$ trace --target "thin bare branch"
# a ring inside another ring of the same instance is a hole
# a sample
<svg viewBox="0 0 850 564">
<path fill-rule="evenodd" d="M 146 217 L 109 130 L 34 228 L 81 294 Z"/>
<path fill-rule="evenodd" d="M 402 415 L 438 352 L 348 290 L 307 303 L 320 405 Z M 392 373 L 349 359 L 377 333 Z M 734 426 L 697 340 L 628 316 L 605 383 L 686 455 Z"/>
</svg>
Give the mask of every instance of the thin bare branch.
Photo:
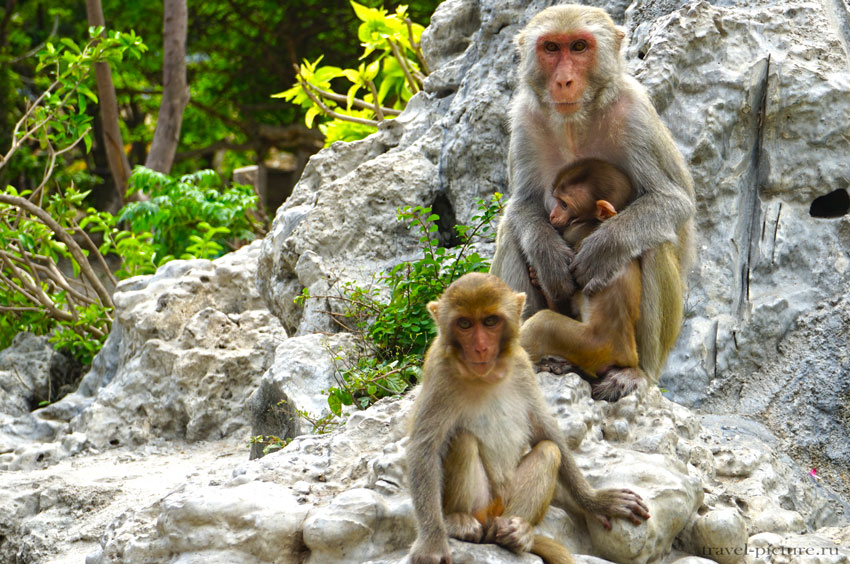
<svg viewBox="0 0 850 564">
<path fill-rule="evenodd" d="M 379 123 L 378 121 L 355 117 L 342 114 L 335 112 L 327 106 L 311 91 L 312 85 L 302 80 L 299 80 L 299 84 L 301 84 L 304 91 L 311 100 L 327 115 L 335 119 L 339 119 L 355 123 L 377 127 Z"/>
<path fill-rule="evenodd" d="M 430 72 L 421 49 L 421 44 L 414 41 L 412 28 L 413 22 L 409 18 L 405 18 L 405 22 L 407 26 L 409 39 L 411 47 L 416 55 L 421 65 L 424 76 L 427 76 Z"/>
<path fill-rule="evenodd" d="M 400 51 L 395 42 L 388 38 L 387 41 L 390 46 L 394 56 L 399 63 L 406 77 L 411 90 L 414 94 L 419 92 L 421 88 L 420 83 L 416 81 L 412 75 L 406 59 Z"/>
<path fill-rule="evenodd" d="M 111 270 L 106 262 L 105 258 L 86 232 L 80 227 L 76 220 L 72 220 L 73 226 L 83 238 L 90 249 L 94 254 L 113 286 L 117 286 L 118 281 L 112 273 Z M 104 234 L 104 237 L 108 237 L 108 234 Z"/>
<path fill-rule="evenodd" d="M 0 193 L 0 202 L 16 206 L 35 216 L 55 233 L 58 238 L 64 243 L 72 256 L 77 262 L 82 272 L 97 294 L 102 304 L 110 308 L 114 307 L 110 294 L 102 284 L 86 258 L 82 250 L 76 242 L 46 211 L 24 198 Z"/>
<path fill-rule="evenodd" d="M 378 102 L 378 94 L 373 81 L 369 79 L 368 86 L 374 102 L 373 107 L 375 113 L 379 121 L 384 121 L 384 114 L 380 105 Z"/>
</svg>

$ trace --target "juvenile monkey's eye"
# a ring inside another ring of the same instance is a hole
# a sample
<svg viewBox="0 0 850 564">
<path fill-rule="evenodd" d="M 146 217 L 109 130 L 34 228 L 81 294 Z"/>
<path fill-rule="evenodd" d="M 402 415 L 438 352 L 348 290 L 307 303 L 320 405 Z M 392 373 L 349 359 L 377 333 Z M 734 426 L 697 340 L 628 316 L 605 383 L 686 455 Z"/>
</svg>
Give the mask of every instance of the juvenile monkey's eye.
<svg viewBox="0 0 850 564">
<path fill-rule="evenodd" d="M 466 318 L 461 318 L 456 321 L 458 327 L 462 329 L 468 329 L 472 327 L 473 323 L 470 319 Z"/>
<path fill-rule="evenodd" d="M 567 203 L 561 200 L 558 200 L 558 204 L 560 208 L 564 209 L 568 209 L 568 207 Z"/>
<path fill-rule="evenodd" d="M 583 40 L 577 40 L 571 44 L 571 50 L 574 52 L 581 52 L 585 51 L 588 47 L 587 41 Z"/>
<path fill-rule="evenodd" d="M 559 48 L 558 44 L 550 41 L 546 41 L 548 42 L 545 42 L 543 47 L 546 52 L 548 52 L 552 53 L 556 52 L 560 49 Z"/>
<path fill-rule="evenodd" d="M 483 324 L 488 327 L 492 327 L 497 325 L 500 321 L 500 317 L 496 315 L 490 315 L 492 316 L 485 317 L 483 320 Z"/>
</svg>

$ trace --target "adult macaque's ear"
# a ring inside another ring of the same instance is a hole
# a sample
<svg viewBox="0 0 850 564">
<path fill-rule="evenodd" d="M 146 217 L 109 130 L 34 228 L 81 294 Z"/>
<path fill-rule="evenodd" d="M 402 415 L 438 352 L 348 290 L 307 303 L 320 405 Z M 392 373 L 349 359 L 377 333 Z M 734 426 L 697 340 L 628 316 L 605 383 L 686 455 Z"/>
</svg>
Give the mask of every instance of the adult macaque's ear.
<svg viewBox="0 0 850 564">
<path fill-rule="evenodd" d="M 596 203 L 596 215 L 598 219 L 603 221 L 617 215 L 617 211 L 611 203 L 605 200 L 598 200 Z"/>
<path fill-rule="evenodd" d="M 625 38 L 626 34 L 623 28 L 619 26 L 615 26 L 615 44 L 614 49 L 615 53 L 619 53 L 622 45 L 623 39 Z"/>
</svg>

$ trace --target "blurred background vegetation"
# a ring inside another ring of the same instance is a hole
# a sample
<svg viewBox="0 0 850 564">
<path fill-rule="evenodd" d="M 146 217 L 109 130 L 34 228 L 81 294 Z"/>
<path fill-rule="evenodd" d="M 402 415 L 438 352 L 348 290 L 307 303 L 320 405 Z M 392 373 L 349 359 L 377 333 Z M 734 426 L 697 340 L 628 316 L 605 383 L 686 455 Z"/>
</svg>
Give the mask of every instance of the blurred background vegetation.
<svg viewBox="0 0 850 564">
<path fill-rule="evenodd" d="M 391 119 L 418 90 L 427 71 L 417 46 L 438 0 L 405 1 L 406 8 L 373 0 L 285 0 L 125 1 L 113 0 L 0 0 L 0 350 L 21 330 L 43 334 L 87 364 L 108 335 L 112 317 L 111 293 L 116 283 L 127 276 L 149 273 L 174 258 L 214 258 L 263 234 L 279 202 L 258 193 L 261 181 L 246 175 L 243 186 L 232 182 L 233 170 L 250 165 L 286 173 L 281 181 L 293 185 L 308 157 L 329 142 L 364 137 L 383 119 Z"/>
<path fill-rule="evenodd" d="M 227 179 L 236 167 L 258 163 L 282 151 L 304 158 L 322 146 L 323 136 L 303 125 L 304 108 L 270 97 L 295 83 L 295 65 L 323 56 L 322 64 L 356 68 L 362 48 L 357 31 L 361 23 L 348 0 L 209 0 L 189 3 L 185 61 L 190 97 L 182 117 L 182 128 L 173 168 L 164 173 L 181 174 L 211 168 Z M 82 44 L 88 37 L 89 19 L 83 2 L 62 0 L 0 0 L 0 53 L 0 155 L 7 151 L 13 126 L 47 82 L 38 75 L 36 54 L 47 42 L 66 37 Z M 156 126 L 163 86 L 163 27 L 165 2 L 102 0 L 103 23 L 108 30 L 134 31 L 149 48 L 144 55 L 111 69 L 118 105 L 121 134 L 130 165 L 145 164 Z M 93 118 L 93 148 L 88 155 L 82 150 L 66 155 L 55 179 L 61 184 L 73 179 L 80 190 L 91 190 L 96 205 L 110 202 L 114 188 L 104 148 L 101 121 L 95 104 L 87 110 Z M 41 181 L 42 166 L 35 151 L 30 151 L 0 170 L 0 187 L 13 183 L 19 190 L 36 187 Z M 438 0 L 417 0 L 406 3 L 411 20 L 426 26 Z M 383 5 L 380 1 L 366 0 L 360 3 L 374 7 Z M 393 12 L 398 4 L 386 4 L 387 11 Z"/>
</svg>

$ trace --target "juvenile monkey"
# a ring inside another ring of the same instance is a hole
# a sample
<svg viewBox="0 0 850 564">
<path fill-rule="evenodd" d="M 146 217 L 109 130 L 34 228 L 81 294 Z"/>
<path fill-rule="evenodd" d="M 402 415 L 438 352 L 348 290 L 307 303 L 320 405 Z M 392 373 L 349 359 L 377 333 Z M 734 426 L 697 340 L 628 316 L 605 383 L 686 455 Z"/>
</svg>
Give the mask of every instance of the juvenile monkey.
<svg viewBox="0 0 850 564">
<path fill-rule="evenodd" d="M 604 288 L 590 297 L 578 291 L 573 298 L 572 311 L 577 313 L 578 320 L 559 313 L 553 300 L 544 294 L 550 309 L 540 310 L 522 325 L 520 342 L 534 362 L 548 355 L 560 356 L 592 378 L 601 378 L 591 381 L 593 398 L 615 401 L 634 390 L 644 377 L 638 366 L 636 327 L 640 315 L 641 273 L 639 260 L 635 259 Z M 582 159 L 563 169 L 556 180 L 553 191 L 555 205 L 548 217 L 554 228 L 563 230 L 563 238 L 577 252 L 582 242 L 606 220 L 614 216 L 631 201 L 633 194 L 632 186 L 625 174 L 609 163 L 596 159 Z"/>
<path fill-rule="evenodd" d="M 498 544 L 516 552 L 532 551 L 549 564 L 573 563 L 570 553 L 559 543 L 533 533 L 533 526 L 541 521 L 559 483 L 564 486 L 577 507 L 610 529 L 610 517 L 624 517 L 638 525 L 650 515 L 641 497 L 627 489 L 592 490 L 574 462 L 556 422 L 545 404 L 528 356 L 518 343 L 520 317 L 525 297 L 512 291 L 495 276 L 472 272 L 455 281 L 438 301 L 427 306 L 439 330 L 427 353 L 423 367 L 422 386 L 415 404 L 408 447 L 408 477 L 418 524 L 418 536 L 410 552 L 412 564 L 452 564 L 449 536 L 469 542 Z"/>
<path fill-rule="evenodd" d="M 546 306 L 542 293 L 532 286 L 528 266 L 533 267 L 543 291 L 562 308 L 579 286 L 588 296 L 600 291 L 635 258 L 641 258 L 642 288 L 637 336 L 640 365 L 653 382 L 658 380 L 665 359 L 679 331 L 686 272 L 691 259 L 693 220 L 695 209 L 693 182 L 667 128 L 662 124 L 642 85 L 626 74 L 620 51 L 624 34 L 601 8 L 562 4 L 541 11 L 519 33 L 515 42 L 520 54 L 518 87 L 511 104 L 511 135 L 508 162 L 511 197 L 500 224 L 491 272 L 505 280 L 512 289 L 528 294 L 524 319 Z M 575 254 L 547 220 L 551 206 L 550 187 L 561 168 L 587 156 L 609 161 L 627 174 L 634 187 L 634 201 L 588 236 Z M 658 252 L 663 245 L 672 246 L 672 252 Z"/>
</svg>

